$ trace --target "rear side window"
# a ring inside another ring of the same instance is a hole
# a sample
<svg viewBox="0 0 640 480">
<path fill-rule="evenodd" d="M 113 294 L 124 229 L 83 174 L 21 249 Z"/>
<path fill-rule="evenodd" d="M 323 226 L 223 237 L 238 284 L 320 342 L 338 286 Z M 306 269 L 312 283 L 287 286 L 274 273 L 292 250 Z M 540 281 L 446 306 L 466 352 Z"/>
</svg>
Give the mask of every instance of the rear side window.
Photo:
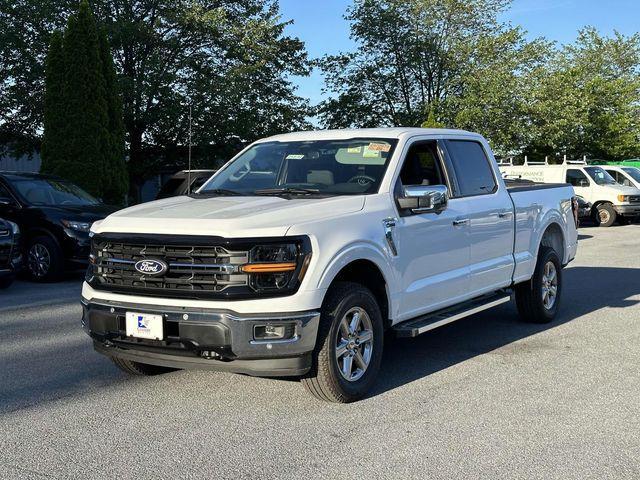
<svg viewBox="0 0 640 480">
<path fill-rule="evenodd" d="M 489 161 L 481 144 L 474 141 L 469 141 L 449 140 L 447 145 L 453 166 L 459 189 L 460 196 L 473 196 L 493 193 L 497 189 L 497 184 Z"/>
<path fill-rule="evenodd" d="M 567 170 L 566 177 L 566 182 L 574 186 L 580 187 L 582 186 L 589 185 L 589 181 L 585 174 L 579 170 L 571 169 Z"/>
</svg>

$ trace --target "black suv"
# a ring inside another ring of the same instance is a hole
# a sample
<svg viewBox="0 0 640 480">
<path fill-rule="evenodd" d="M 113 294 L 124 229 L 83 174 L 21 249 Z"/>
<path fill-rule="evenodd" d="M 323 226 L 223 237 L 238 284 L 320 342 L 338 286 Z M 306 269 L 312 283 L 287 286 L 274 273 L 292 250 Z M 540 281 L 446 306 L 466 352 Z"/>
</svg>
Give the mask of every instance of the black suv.
<svg viewBox="0 0 640 480">
<path fill-rule="evenodd" d="M 21 269 L 22 256 L 19 246 L 20 232 L 18 225 L 0 218 L 0 289 L 4 289 L 9 287 L 15 278 L 15 274 Z"/>
<path fill-rule="evenodd" d="M 75 269 L 88 264 L 89 248 L 89 229 L 93 222 L 104 218 L 117 209 L 102 203 L 74 184 L 56 177 L 40 174 L 28 173 L 0 172 L 0 217 L 17 223 L 22 233 L 22 248 L 25 255 L 26 270 L 33 281 L 50 281 L 58 279 L 66 268 Z"/>
<path fill-rule="evenodd" d="M 212 177 L 211 176 L 218 170 L 185 170 L 177 173 L 168 179 L 162 186 L 157 195 L 156 199 L 162 199 L 177 196 L 186 195 L 190 192 L 194 192 Z"/>
</svg>

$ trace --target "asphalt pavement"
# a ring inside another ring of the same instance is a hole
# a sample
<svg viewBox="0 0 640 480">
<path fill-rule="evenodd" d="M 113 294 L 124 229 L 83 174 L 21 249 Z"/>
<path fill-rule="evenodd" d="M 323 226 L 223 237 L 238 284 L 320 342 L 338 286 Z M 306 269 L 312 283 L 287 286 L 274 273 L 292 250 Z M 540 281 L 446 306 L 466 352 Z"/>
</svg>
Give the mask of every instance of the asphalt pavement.
<svg viewBox="0 0 640 480">
<path fill-rule="evenodd" d="M 80 278 L 71 277 L 61 284 L 37 285 L 20 282 L 0 294 L 0 479 L 76 478 L 219 478 L 353 479 L 357 478 L 482 479 L 640 479 L 640 224 L 622 227 L 581 229 L 579 256 L 565 272 L 565 286 L 559 318 L 551 325 L 520 324 L 512 303 L 414 338 L 387 342 L 380 379 L 369 398 L 351 405 L 324 404 L 308 396 L 298 381 L 261 379 L 229 374 L 189 371 L 148 378 L 130 378 L 94 351 L 80 327 Z"/>
</svg>

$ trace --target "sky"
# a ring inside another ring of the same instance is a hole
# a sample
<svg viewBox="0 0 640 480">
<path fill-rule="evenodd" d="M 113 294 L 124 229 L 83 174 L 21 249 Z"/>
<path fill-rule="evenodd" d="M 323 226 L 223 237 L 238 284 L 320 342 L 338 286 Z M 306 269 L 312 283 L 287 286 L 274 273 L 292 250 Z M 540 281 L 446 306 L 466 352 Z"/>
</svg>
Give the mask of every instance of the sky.
<svg viewBox="0 0 640 480">
<path fill-rule="evenodd" d="M 523 27 L 531 39 L 540 36 L 559 43 L 569 43 L 574 40 L 579 29 L 588 25 L 596 27 L 601 33 L 610 34 L 615 30 L 627 35 L 634 34 L 640 30 L 640 0 L 514 0 L 510 10 L 504 14 L 502 20 Z M 293 20 L 293 24 L 288 27 L 287 34 L 296 36 L 304 41 L 311 58 L 315 58 L 350 50 L 354 45 L 349 36 L 349 24 L 342 18 L 352 0 L 280 0 L 281 12 L 284 19 Z M 308 78 L 295 78 L 299 95 L 311 99 L 313 105 L 323 99 L 321 92 L 323 85 L 322 76 L 316 71 Z"/>
</svg>

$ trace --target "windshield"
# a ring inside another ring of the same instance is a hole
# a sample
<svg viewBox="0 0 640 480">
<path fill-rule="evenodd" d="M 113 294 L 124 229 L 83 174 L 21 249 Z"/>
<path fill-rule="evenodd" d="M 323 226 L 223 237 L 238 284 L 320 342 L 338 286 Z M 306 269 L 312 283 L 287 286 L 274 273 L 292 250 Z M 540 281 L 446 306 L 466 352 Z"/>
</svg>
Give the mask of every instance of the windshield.
<svg viewBox="0 0 640 480">
<path fill-rule="evenodd" d="M 398 140 L 380 139 L 353 139 L 349 140 L 326 140 L 260 143 L 251 147 L 217 174 L 198 191 L 199 195 L 213 194 L 270 195 L 321 195 L 325 196 L 370 194 L 377 192 L 396 144 Z"/>
<path fill-rule="evenodd" d="M 640 182 L 640 169 L 639 169 L 635 167 L 626 167 L 621 169 L 633 178 L 636 182 Z"/>
<path fill-rule="evenodd" d="M 585 167 L 584 169 L 588 174 L 597 184 L 602 186 L 605 185 L 616 185 L 617 183 L 613 177 L 603 169 L 599 167 Z"/>
<path fill-rule="evenodd" d="M 43 179 L 35 178 L 33 179 L 16 180 L 13 184 L 21 196 L 31 205 L 48 206 L 53 206 L 70 205 L 74 206 L 95 205 L 100 202 L 79 187 L 69 182 L 52 179 Z"/>
</svg>

